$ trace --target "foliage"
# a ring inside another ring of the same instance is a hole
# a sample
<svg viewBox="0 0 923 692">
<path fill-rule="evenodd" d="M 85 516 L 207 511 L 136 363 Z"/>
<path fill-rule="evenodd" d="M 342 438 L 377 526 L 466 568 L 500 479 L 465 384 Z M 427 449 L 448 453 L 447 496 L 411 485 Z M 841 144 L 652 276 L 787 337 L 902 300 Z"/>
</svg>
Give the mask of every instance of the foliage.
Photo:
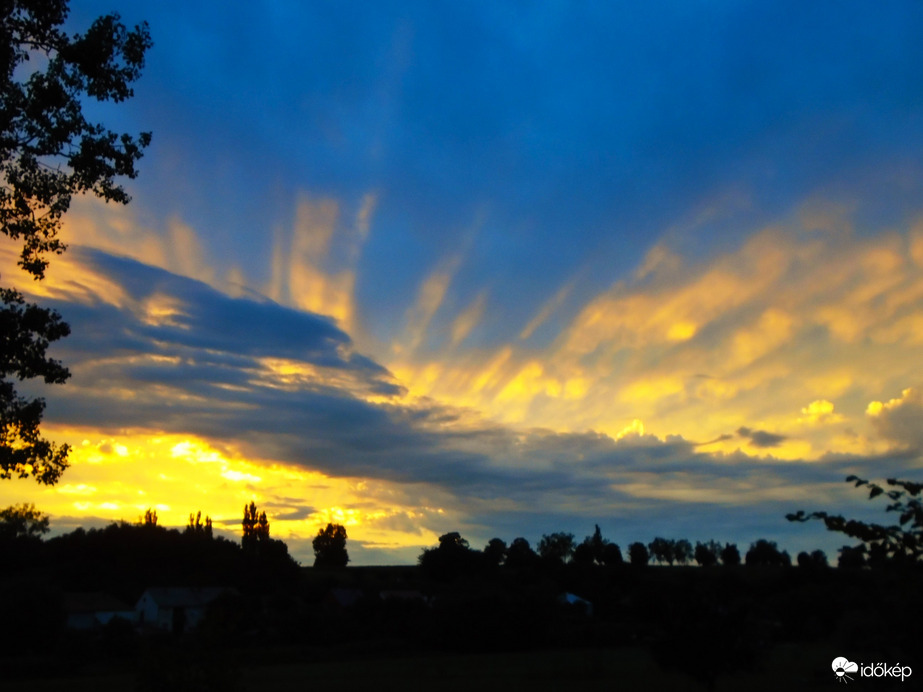
<svg viewBox="0 0 923 692">
<path fill-rule="evenodd" d="M 57 313 L 25 302 L 20 293 L 0 287 L 0 392 L 0 479 L 8 479 L 15 475 L 22 478 L 32 475 L 40 483 L 51 485 L 58 479 L 67 465 L 68 445 L 57 446 L 41 437 L 39 427 L 45 408 L 45 400 L 38 398 L 29 400 L 17 394 L 15 385 L 7 379 L 15 375 L 19 380 L 42 377 L 47 384 L 62 383 L 69 377 L 69 371 L 58 362 L 45 356 L 49 344 L 68 335 L 70 330 Z"/>
<path fill-rule="evenodd" d="M 206 539 L 213 539 L 212 521 L 207 514 L 203 524 L 202 519 L 202 514 L 199 510 L 196 514 L 189 513 L 189 522 L 185 530 L 185 534 Z"/>
<path fill-rule="evenodd" d="M 244 507 L 244 516 L 242 520 L 242 536 L 241 545 L 244 550 L 248 552 L 257 552 L 260 545 L 268 542 L 270 537 L 270 526 L 265 512 L 260 513 L 254 501 L 252 501 Z"/>
<path fill-rule="evenodd" d="M 131 84 L 139 78 L 147 49 L 152 45 L 146 23 L 128 31 L 116 13 L 102 16 L 83 34 L 68 36 L 61 28 L 68 15 L 67 0 L 7 1 L 0 8 L 0 164 L 0 232 L 22 245 L 18 265 L 36 280 L 44 278 L 48 254 L 60 254 L 66 248 L 57 235 L 73 195 L 91 192 L 107 202 L 127 203 L 131 198 L 114 180 L 119 176 L 136 177 L 135 165 L 150 140 L 150 133 L 118 134 L 86 119 L 83 109 L 88 100 L 121 102 L 133 96 Z M 41 437 L 39 428 L 45 405 L 41 398 L 29 400 L 18 395 L 11 379 L 43 378 L 46 383 L 63 383 L 70 375 L 65 367 L 45 355 L 49 344 L 70 333 L 58 312 L 26 303 L 20 292 L 7 288 L 0 289 L 0 478 L 33 476 L 39 483 L 54 484 L 67 467 L 68 445 L 57 446 Z"/>
<path fill-rule="evenodd" d="M 780 567 L 791 566 L 791 559 L 787 551 L 780 551 L 776 543 L 765 539 L 760 539 L 751 545 L 746 555 L 744 563 L 748 566 L 778 566 Z"/>
<path fill-rule="evenodd" d="M 899 480 L 892 478 L 887 479 L 887 485 L 894 489 L 888 490 L 876 484 L 851 475 L 845 479 L 858 487 L 868 486 L 869 490 L 869 500 L 881 496 L 890 500 L 884 511 L 897 513 L 898 523 L 889 526 L 855 520 L 848 520 L 839 515 L 832 515 L 822 511 L 806 514 L 803 510 L 785 517 L 790 521 L 804 522 L 813 519 L 821 519 L 829 531 L 835 531 L 860 540 L 862 544 L 852 547 L 852 551 L 846 558 L 846 565 L 856 565 L 858 556 L 855 551 L 862 554 L 862 563 L 867 562 L 874 566 L 885 564 L 911 564 L 920 562 L 923 557 L 923 503 L 920 496 L 923 491 L 923 483 Z M 843 562 L 845 546 L 841 551 L 841 566 Z"/>
<path fill-rule="evenodd" d="M 647 548 L 642 542 L 635 542 L 629 545 L 629 556 L 630 564 L 637 567 L 642 567 L 647 566 L 650 556 Z"/>
<path fill-rule="evenodd" d="M 468 541 L 457 532 L 449 532 L 439 537 L 439 544 L 436 548 L 424 549 L 418 560 L 422 570 L 432 578 L 442 581 L 448 581 L 461 575 L 474 572 L 481 562 L 482 557 L 479 552 L 470 548 Z"/>
<path fill-rule="evenodd" d="M 23 504 L 9 506 L 0 511 L 0 539 L 17 539 L 22 538 L 37 539 L 49 531 L 49 519 L 48 515 L 36 509 L 34 504 Z"/>
<path fill-rule="evenodd" d="M 488 565 L 494 567 L 500 566 L 504 561 L 507 550 L 507 545 L 501 538 L 493 538 L 488 543 L 483 550 L 484 561 Z"/>
<path fill-rule="evenodd" d="M 511 542 L 509 547 L 506 552 L 505 567 L 513 569 L 526 569 L 532 567 L 538 559 L 538 555 L 533 550 L 528 540 L 523 537 L 517 537 Z"/>
<path fill-rule="evenodd" d="M 596 524 L 593 536 L 587 536 L 582 543 L 575 548 L 573 555 L 573 561 L 582 564 L 591 564 L 612 566 L 623 562 L 621 551 L 619 546 L 602 537 L 600 527 Z"/>
<path fill-rule="evenodd" d="M 680 565 L 684 565 L 691 561 L 693 554 L 693 549 L 691 543 L 686 539 L 681 539 L 673 541 L 673 554 L 675 559 Z"/>
<path fill-rule="evenodd" d="M 326 527 L 319 530 L 312 543 L 315 555 L 314 567 L 345 567 L 350 560 L 346 549 L 347 533 L 344 526 L 337 524 L 328 523 Z"/>
<path fill-rule="evenodd" d="M 740 564 L 741 560 L 740 554 L 736 544 L 726 543 L 720 554 L 722 564 L 725 566 L 736 566 Z"/>
<path fill-rule="evenodd" d="M 839 568 L 850 569 L 857 569 L 867 566 L 865 546 L 861 545 L 859 546 L 844 546 L 840 549 L 840 553 L 837 564 Z"/>
<path fill-rule="evenodd" d="M 715 566 L 718 562 L 720 553 L 722 549 L 720 544 L 713 540 L 703 543 L 697 541 L 694 553 L 694 558 L 698 564 L 704 567 Z"/>
<path fill-rule="evenodd" d="M 573 554 L 575 548 L 574 535 L 570 533 L 560 532 L 543 535 L 538 544 L 538 552 L 542 559 L 555 563 L 562 564 L 568 561 Z"/>
<path fill-rule="evenodd" d="M 829 566 L 827 560 L 826 554 L 820 550 L 816 550 L 810 553 L 803 551 L 797 554 L 797 563 L 799 568 L 810 569 L 821 569 Z"/>
<path fill-rule="evenodd" d="M 672 565 L 676 558 L 674 553 L 675 541 L 657 537 L 648 546 L 648 548 L 651 558 L 662 564 L 665 562 Z"/>
<path fill-rule="evenodd" d="M 158 516 L 156 510 L 152 508 L 148 508 L 145 512 L 139 519 L 139 524 L 143 526 L 157 526 L 158 520 Z"/>
</svg>

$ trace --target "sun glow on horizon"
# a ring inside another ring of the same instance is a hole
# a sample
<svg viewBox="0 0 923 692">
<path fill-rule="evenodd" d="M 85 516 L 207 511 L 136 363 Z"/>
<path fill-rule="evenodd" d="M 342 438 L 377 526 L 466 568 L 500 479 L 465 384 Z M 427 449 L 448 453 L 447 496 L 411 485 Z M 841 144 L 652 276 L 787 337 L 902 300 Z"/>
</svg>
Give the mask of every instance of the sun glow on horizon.
<svg viewBox="0 0 923 692">
<path fill-rule="evenodd" d="M 200 438 L 157 431 L 121 431 L 102 434 L 89 429 L 64 429 L 47 426 L 49 437 L 72 444 L 71 464 L 58 486 L 39 486 L 32 479 L 12 480 L 0 485 L 0 507 L 27 498 L 52 516 L 53 530 L 72 530 L 88 519 L 93 526 L 116 521 L 137 522 L 147 509 L 155 509 L 161 526 L 183 528 L 197 511 L 212 518 L 216 530 L 233 539 L 238 535 L 243 506 L 252 499 L 270 518 L 272 536 L 284 539 L 309 539 L 329 521 L 349 527 L 351 541 L 387 550 L 429 545 L 439 536 L 420 523 L 442 511 L 405 503 L 403 494 L 379 481 L 333 477 L 302 467 L 249 457 L 231 445 L 219 445 Z M 310 564 L 311 554 L 295 554 L 297 559 Z M 310 550 L 309 542 L 295 541 L 302 550 Z"/>
</svg>

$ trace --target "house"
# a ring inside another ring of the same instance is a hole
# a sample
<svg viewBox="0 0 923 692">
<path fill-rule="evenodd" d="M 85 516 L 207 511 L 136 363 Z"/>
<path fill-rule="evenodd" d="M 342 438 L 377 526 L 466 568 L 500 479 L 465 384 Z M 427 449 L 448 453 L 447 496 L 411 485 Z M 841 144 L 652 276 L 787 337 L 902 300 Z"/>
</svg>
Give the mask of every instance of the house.
<svg viewBox="0 0 923 692">
<path fill-rule="evenodd" d="M 588 616 L 593 616 L 593 607 L 591 602 L 576 595 L 571 593 L 564 593 L 558 596 L 558 603 L 565 604 L 584 610 L 582 611 Z"/>
<path fill-rule="evenodd" d="M 135 611 L 127 604 L 116 597 L 102 592 L 86 592 L 84 593 L 69 593 L 64 595 L 63 600 L 64 609 L 66 614 L 66 625 L 69 629 L 80 630 L 94 630 L 107 624 L 115 618 L 121 618 L 131 623 L 135 623 Z"/>
<path fill-rule="evenodd" d="M 177 634 L 192 630 L 200 624 L 205 615 L 208 605 L 223 595 L 235 592 L 234 590 L 220 587 L 156 587 L 145 590 L 135 606 L 138 625 L 145 629 L 156 629 L 173 632 Z"/>
</svg>

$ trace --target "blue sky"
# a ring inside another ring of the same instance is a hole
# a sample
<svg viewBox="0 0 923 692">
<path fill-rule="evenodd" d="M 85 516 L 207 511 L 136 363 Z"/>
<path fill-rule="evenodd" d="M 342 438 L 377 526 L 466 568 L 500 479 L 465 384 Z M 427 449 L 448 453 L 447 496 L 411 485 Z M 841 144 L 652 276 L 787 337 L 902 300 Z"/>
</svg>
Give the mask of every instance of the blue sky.
<svg viewBox="0 0 923 692">
<path fill-rule="evenodd" d="M 841 482 L 845 475 L 919 477 L 923 405 L 917 355 L 923 339 L 923 4 L 907 1 L 875 7 L 860 2 L 446 3 L 124 3 L 72 2 L 73 30 L 114 8 L 128 25 L 147 20 L 155 43 L 133 100 L 90 110 L 114 129 L 154 132 L 125 209 L 78 199 L 63 232 L 71 247 L 43 283 L 22 286 L 59 309 L 74 331 L 56 350 L 75 373 L 66 386 L 46 391 L 49 430 L 74 445 L 73 465 L 55 490 L 13 481 L 0 494 L 48 507 L 57 526 L 134 517 L 153 504 L 170 524 L 201 508 L 235 532 L 239 505 L 256 497 L 302 561 L 310 564 L 310 538 L 324 520 L 346 522 L 355 563 L 409 561 L 445 531 L 459 530 L 475 544 L 565 529 L 582 538 L 597 524 L 619 544 L 662 536 L 749 542 L 765 536 L 792 550 L 843 545 L 818 527 L 791 526 L 782 517 L 794 509 L 836 509 L 858 516 L 875 508 Z M 13 277 L 11 246 L 3 245 L 4 277 Z"/>
</svg>

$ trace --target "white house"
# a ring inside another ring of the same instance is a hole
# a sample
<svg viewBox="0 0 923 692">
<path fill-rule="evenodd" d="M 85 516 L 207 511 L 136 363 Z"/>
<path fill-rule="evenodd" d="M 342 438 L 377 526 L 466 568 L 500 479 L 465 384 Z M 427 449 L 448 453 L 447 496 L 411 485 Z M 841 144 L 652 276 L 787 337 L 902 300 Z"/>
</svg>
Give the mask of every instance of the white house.
<svg viewBox="0 0 923 692">
<path fill-rule="evenodd" d="M 180 633 L 196 628 L 204 617 L 208 605 L 225 593 L 233 593 L 229 589 L 218 587 L 156 587 L 145 590 L 135 606 L 138 625 L 144 628 L 151 628 Z"/>
</svg>

